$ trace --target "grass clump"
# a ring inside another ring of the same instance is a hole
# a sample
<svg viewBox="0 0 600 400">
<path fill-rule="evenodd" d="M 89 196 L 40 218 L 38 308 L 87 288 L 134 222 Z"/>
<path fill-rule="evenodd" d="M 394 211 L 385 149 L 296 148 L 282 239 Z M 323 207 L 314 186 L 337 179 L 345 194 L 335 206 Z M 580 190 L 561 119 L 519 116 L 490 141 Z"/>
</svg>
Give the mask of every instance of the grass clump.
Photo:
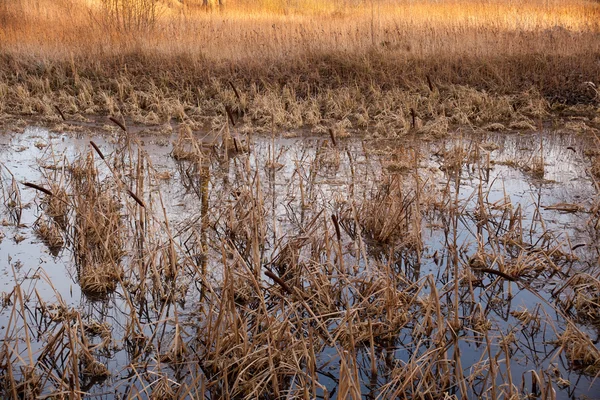
<svg viewBox="0 0 600 400">
<path fill-rule="evenodd" d="M 414 203 L 416 198 L 407 181 L 400 175 L 391 175 L 384 178 L 373 194 L 372 198 L 366 199 L 356 207 L 356 215 L 352 215 L 350 210 L 346 211 L 346 216 L 342 224 L 347 232 L 353 236 L 362 233 L 374 244 L 383 244 L 398 243 L 400 247 L 414 248 L 414 227 L 416 207 Z"/>
<path fill-rule="evenodd" d="M 600 372 L 600 353 L 590 338 L 583 332 L 569 325 L 559 338 L 557 343 L 561 345 L 563 351 L 574 369 L 579 370 L 588 375 L 595 376 Z"/>
<path fill-rule="evenodd" d="M 120 263 L 121 258 L 124 254 L 123 229 L 120 212 L 121 206 L 114 192 L 114 186 L 108 181 L 100 182 L 99 171 L 95 165 L 94 154 L 90 151 L 72 165 L 71 172 L 74 219 L 72 237 L 75 248 L 75 257 L 78 268 L 79 282 L 83 292 L 93 297 L 103 297 L 113 292 L 116 288 L 122 273 Z"/>
<path fill-rule="evenodd" d="M 48 247 L 52 253 L 56 255 L 64 245 L 64 241 L 62 231 L 60 227 L 56 222 L 42 218 L 41 218 L 36 221 L 34 230 L 36 233 L 44 242 Z"/>
</svg>

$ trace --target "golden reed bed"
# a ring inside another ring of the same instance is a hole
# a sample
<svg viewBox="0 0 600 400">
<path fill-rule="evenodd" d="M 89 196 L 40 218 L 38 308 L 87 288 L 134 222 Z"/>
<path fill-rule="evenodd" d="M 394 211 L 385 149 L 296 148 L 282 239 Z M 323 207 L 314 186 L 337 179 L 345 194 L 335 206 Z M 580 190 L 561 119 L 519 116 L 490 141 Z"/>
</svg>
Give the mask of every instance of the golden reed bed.
<svg viewBox="0 0 600 400">
<path fill-rule="evenodd" d="M 160 125 L 174 118 L 202 126 L 222 126 L 228 107 L 249 126 L 291 128 L 310 127 L 320 132 L 333 125 L 341 130 L 366 130 L 386 135 L 402 133 L 432 123 L 443 126 L 503 124 L 507 126 L 532 126 L 551 112 L 565 111 L 565 106 L 579 105 L 575 111 L 594 116 L 599 98 L 596 85 L 600 82 L 600 2 L 579 0 L 479 1 L 302 1 L 282 0 L 209 2 L 203 7 L 202 1 L 100 0 L 21 0 L 0 5 L 0 112 L 13 116 L 39 116 L 51 122 L 60 121 L 54 105 L 64 111 L 68 119 L 84 119 L 92 115 L 106 115 L 120 112 L 137 122 Z"/>
</svg>

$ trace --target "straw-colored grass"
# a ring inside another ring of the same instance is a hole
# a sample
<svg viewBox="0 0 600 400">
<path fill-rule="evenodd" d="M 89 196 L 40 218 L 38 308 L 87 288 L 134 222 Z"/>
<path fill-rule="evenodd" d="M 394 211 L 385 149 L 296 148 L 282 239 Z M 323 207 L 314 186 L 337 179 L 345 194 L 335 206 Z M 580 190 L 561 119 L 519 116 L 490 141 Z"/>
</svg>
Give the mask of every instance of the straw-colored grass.
<svg viewBox="0 0 600 400">
<path fill-rule="evenodd" d="M 221 398 L 360 398 L 370 392 L 373 398 L 485 398 L 546 396 L 568 381 L 577 373 L 594 376 L 598 373 L 598 349 L 586 331 L 598 324 L 598 279 L 575 270 L 586 265 L 574 256 L 573 250 L 586 254 L 588 246 L 566 246 L 563 238 L 541 219 L 541 205 L 523 208 L 506 197 L 490 203 L 492 187 L 482 184 L 491 164 L 484 150 L 497 148 L 494 142 L 469 141 L 466 135 L 443 145 L 448 148 L 429 155 L 415 147 L 384 147 L 397 141 L 359 141 L 342 139 L 332 130 L 328 139 L 275 147 L 275 139 L 258 139 L 243 151 L 229 154 L 224 128 L 222 144 L 202 152 L 202 141 L 182 123 L 179 137 L 162 156 L 176 171 L 169 182 L 161 182 L 149 156 L 130 132 L 111 145 L 94 140 L 89 149 L 57 159 L 53 175 L 44 185 L 28 182 L 24 186 L 42 193 L 39 223 L 57 223 L 53 217 L 65 214 L 66 227 L 55 230 L 65 237 L 65 251 L 74 254 L 73 277 L 83 295 L 81 308 L 65 304 L 58 291 L 48 300 L 34 284 L 23 289 L 19 284 L 3 296 L 1 312 L 9 315 L 0 356 L 0 395 L 9 398 L 66 393 L 77 399 L 81 392 L 121 390 L 125 397 L 164 398 L 208 397 Z M 546 357 L 525 376 L 510 370 L 534 354 Z M 189 205 L 185 213 L 173 213 L 171 189 L 180 190 Z M 113 362 L 121 352 L 126 353 L 128 374 L 121 374 Z M 515 294 L 523 292 L 542 301 L 515 305 Z M 560 359 L 565 364 L 545 384 L 546 369 Z M 40 268 L 37 276 L 52 288 L 52 282 Z M 468 184 L 475 189 L 465 198 L 458 197 Z M 537 221 L 546 227 L 543 232 L 531 233 Z M 540 343 L 537 349 L 527 349 L 525 342 Z M 48 171 L 49 158 L 38 162 Z M 477 184 L 467 181 L 476 175 L 481 177 Z M 545 212 L 558 212 L 556 207 L 545 207 Z M 547 282 L 560 282 L 554 291 Z"/>
<path fill-rule="evenodd" d="M 78 269 L 79 283 L 83 292 L 92 297 L 103 297 L 113 292 L 122 276 L 122 269 L 120 261 L 124 253 L 123 236 L 124 232 L 120 214 L 120 205 L 115 193 L 114 183 L 104 180 L 103 184 L 99 183 L 99 173 L 92 150 L 73 163 L 71 170 L 72 187 L 73 193 L 74 223 L 71 234 L 75 249 L 75 257 Z"/>
<path fill-rule="evenodd" d="M 15 286 L 2 295 L 3 340 L 0 349 L 0 396 L 11 398 L 77 398 L 115 392 L 124 398 L 424 398 L 551 398 L 557 385 L 567 384 L 545 371 L 555 360 L 563 361 L 560 371 L 596 376 L 600 368 L 597 345 L 586 332 L 599 319 L 597 276 L 576 270 L 596 266 L 576 254 L 595 255 L 592 240 L 583 247 L 570 244 L 569 229 L 552 232 L 559 222 L 543 220 L 566 207 L 514 203 L 509 193 L 501 194 L 490 180 L 497 143 L 460 136 L 439 144 L 427 154 L 401 141 L 346 140 L 360 130 L 388 137 L 411 134 L 424 139 L 443 137 L 456 126 L 478 131 L 539 130 L 546 118 L 580 113 L 576 128 L 590 133 L 598 123 L 595 86 L 588 83 L 599 78 L 599 3 L 580 0 L 507 2 L 493 0 L 427 1 L 231 1 L 203 6 L 197 1 L 159 1 L 151 18 L 132 24 L 108 18 L 100 0 L 22 0 L 0 5 L 0 117 L 7 126 L 22 127 L 21 118 L 37 118 L 59 129 L 95 120 L 98 115 L 111 116 L 113 137 L 91 141 L 89 149 L 42 160 L 45 183 L 20 182 L 2 165 L 2 200 L 18 235 L 30 228 L 21 224 L 21 214 L 39 213 L 36 231 L 49 246 L 72 256 L 73 288 L 82 292 L 81 308 L 64 301 L 41 266 L 23 280 L 23 266 L 9 259 Z M 158 172 L 129 125 L 152 124 L 162 131 L 179 133 L 165 162 L 174 170 Z M 326 139 L 276 145 L 275 130 L 309 127 Z M 545 175 L 547 161 L 542 138 L 528 159 L 503 165 Z M 272 130 L 272 141 L 252 137 L 257 129 Z M 21 202 L 22 187 L 44 196 Z M 525 375 L 510 368 L 535 359 Z M 201 141 L 199 131 L 213 130 L 213 143 Z"/>
<path fill-rule="evenodd" d="M 64 244 L 64 239 L 63 239 L 60 227 L 56 222 L 43 219 L 41 219 L 36 222 L 36 226 L 35 230 L 37 235 L 46 243 L 48 247 L 51 251 L 56 252 L 62 248 Z"/>
<path fill-rule="evenodd" d="M 520 130 L 536 125 L 531 120 L 545 117 L 554 104 L 593 104 L 597 99 L 594 83 L 598 84 L 600 44 L 600 4 L 591 1 L 571 0 L 567 2 L 531 0 L 517 4 L 493 0 L 465 0 L 448 2 L 376 1 L 285 2 L 276 0 L 254 3 L 230 0 L 224 7 L 207 9 L 188 3 L 159 1 L 155 21 L 151 26 L 131 30 L 102 22 L 107 18 L 99 1 L 60 0 L 20 0 L 0 7 L 2 49 L 0 57 L 1 94 L 0 111 L 13 115 L 41 115 L 49 123 L 79 120 L 95 114 L 113 114 L 120 112 L 137 122 L 160 125 L 175 117 L 197 127 L 228 118 L 227 108 L 236 120 L 267 128 L 272 123 L 283 128 L 343 126 L 344 132 L 364 128 L 387 136 L 420 127 L 440 133 L 455 125 L 487 125 L 501 122 Z"/>
</svg>

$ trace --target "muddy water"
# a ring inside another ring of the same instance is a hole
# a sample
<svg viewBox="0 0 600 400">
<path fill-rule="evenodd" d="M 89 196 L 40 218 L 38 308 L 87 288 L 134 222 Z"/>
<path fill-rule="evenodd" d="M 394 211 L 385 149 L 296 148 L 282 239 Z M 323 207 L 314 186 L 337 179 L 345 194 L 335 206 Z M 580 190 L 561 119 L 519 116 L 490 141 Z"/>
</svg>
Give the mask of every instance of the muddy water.
<svg viewBox="0 0 600 400">
<path fill-rule="evenodd" d="M 367 273 L 369 262 L 387 262 L 412 281 L 433 277 L 440 296 L 451 304 L 454 264 L 471 265 L 478 251 L 486 251 L 511 263 L 547 265 L 544 273 L 528 273 L 514 281 L 504 281 L 492 274 L 474 277 L 470 288 L 478 304 L 467 298 L 460 306 L 460 319 L 466 320 L 482 309 L 491 325 L 489 342 L 499 370 L 498 386 L 510 381 L 528 394 L 532 386 L 531 370 L 549 378 L 558 398 L 599 398 L 600 383 L 573 364 L 555 341 L 571 322 L 597 343 L 599 322 L 565 316 L 573 311 L 561 306 L 561 299 L 569 298 L 569 289 L 560 290 L 576 273 L 600 277 L 597 216 L 592 212 L 597 205 L 598 188 L 587 172 L 588 162 L 583 151 L 590 145 L 583 138 L 549 133 L 543 135 L 500 134 L 483 137 L 454 136 L 435 142 L 422 142 L 419 138 L 403 142 L 345 139 L 334 147 L 324 138 L 255 137 L 249 140 L 250 154 L 233 155 L 209 149 L 203 172 L 208 186 L 208 208 L 203 207 L 201 180 L 193 178 L 199 173 L 187 161 L 175 161 L 171 155 L 173 138 L 141 137 L 138 142 L 158 174 L 168 174 L 170 179 L 156 179 L 146 190 L 145 202 L 160 193 L 161 206 L 173 237 L 182 250 L 191 239 L 190 230 L 206 217 L 209 249 L 203 256 L 206 280 L 218 287 L 223 278 L 218 244 L 226 235 L 227 206 L 247 188 L 261 188 L 252 195 L 263 200 L 265 234 L 261 260 L 276 255 L 284 238 L 297 235 L 310 221 L 323 215 L 342 215 L 352 203 L 373 195 L 386 177 L 397 175 L 420 183 L 419 196 L 430 199 L 420 222 L 422 243 L 411 249 L 386 247 L 364 238 L 368 256 L 353 256 L 357 241 L 342 231 L 346 262 Z M 202 288 L 192 277 L 181 277 L 182 295 L 178 302 L 163 309 L 145 301 L 143 310 L 126 303 L 122 285 L 108 299 L 91 299 L 80 290 L 72 247 L 51 251 L 32 229 L 42 210 L 40 192 L 22 185 L 23 181 L 44 185 L 66 176 L 61 168 L 91 150 L 91 138 L 107 156 L 123 150 L 115 138 L 62 135 L 31 126 L 24 133 L 0 136 L 0 159 L 4 201 L 1 217 L 0 292 L 9 297 L 17 285 L 25 295 L 23 309 L 30 328 L 27 336 L 35 359 L 53 335 L 39 307 L 39 298 L 49 305 L 61 302 L 80 313 L 82 319 L 109 324 L 112 343 L 97 356 L 111 373 L 106 379 L 84 379 L 81 389 L 95 398 L 112 398 L 147 386 L 153 375 L 166 373 L 175 383 L 191 379 L 181 369 L 164 364 L 151 354 L 144 359 L 144 377 L 132 367 L 126 328 L 131 314 L 137 312 L 147 335 L 155 338 L 156 355 L 161 353 L 162 339 L 173 337 L 173 326 L 157 323 L 177 315 L 190 341 L 198 328 L 198 310 L 204 310 Z M 469 398 L 492 396 L 476 371 L 490 363 L 483 338 L 467 329 L 461 335 L 456 350 L 469 386 Z M 395 341 L 377 345 L 383 364 L 399 365 L 427 346 L 415 343 L 414 329 L 402 329 Z M 340 362 L 334 348 L 325 348 L 318 356 L 321 366 L 320 382 L 335 397 Z M 517 249 L 489 241 L 490 231 L 482 231 L 483 219 L 500 233 L 509 228 L 508 215 L 518 215 L 522 235 Z M 377 397 L 390 378 L 383 373 L 373 377 L 368 366 L 359 371 L 364 396 Z M 26 340 L 12 303 L 5 302 L 0 309 L 0 330 L 18 332 L 19 340 Z M 526 325 L 513 313 L 524 310 L 541 317 L 538 330 Z M 13 177 L 18 190 L 21 207 L 8 207 Z M 18 366 L 17 353 L 27 361 L 28 348 L 21 343 L 11 355 Z M 507 364 L 500 339 L 510 337 L 510 360 Z M 458 218 L 448 219 L 441 210 L 456 206 Z M 369 353 L 358 351 L 359 364 L 368 365 Z M 547 272 L 550 257 L 561 273 Z M 108 180 L 111 172 L 97 159 L 101 171 Z M 461 153 L 459 164 L 452 162 Z"/>
</svg>

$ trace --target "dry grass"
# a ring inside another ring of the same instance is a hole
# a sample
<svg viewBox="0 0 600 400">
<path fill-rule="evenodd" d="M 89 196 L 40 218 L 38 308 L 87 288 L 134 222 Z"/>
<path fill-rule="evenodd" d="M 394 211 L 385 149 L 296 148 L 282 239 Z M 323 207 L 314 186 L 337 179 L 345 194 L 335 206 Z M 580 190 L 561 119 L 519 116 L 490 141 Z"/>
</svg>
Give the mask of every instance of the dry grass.
<svg viewBox="0 0 600 400">
<path fill-rule="evenodd" d="M 597 156 L 592 159 L 591 173 L 595 176 L 595 177 L 600 178 L 600 156 Z"/>
<path fill-rule="evenodd" d="M 2 310 L 10 315 L 0 356 L 0 394 L 8 398 L 69 395 L 80 399 L 82 391 L 94 393 L 96 383 L 113 386 L 126 398 L 177 398 L 210 396 L 216 398 L 360 398 L 368 393 L 373 398 L 418 397 L 425 393 L 432 398 L 494 398 L 548 394 L 567 380 L 544 381 L 543 364 L 532 369 L 532 378 L 510 374 L 513 354 L 530 356 L 523 343 L 536 340 L 543 347 L 552 337 L 557 348 L 545 349 L 547 357 L 564 357 L 571 369 L 593 376 L 598 372 L 597 349 L 580 324 L 598 323 L 598 280 L 585 274 L 571 274 L 575 258 L 549 230 L 539 234 L 537 241 L 528 243 L 531 218 L 508 198 L 489 204 L 489 189 L 480 184 L 468 200 L 457 197 L 465 175 L 489 173 L 489 161 L 476 142 L 457 138 L 441 155 L 434 172 L 426 166 L 427 155 L 414 149 L 383 150 L 364 144 L 356 147 L 332 133 L 327 143 L 292 150 L 269 143 L 269 149 L 249 146 L 246 151 L 229 154 L 226 143 L 203 152 L 202 143 L 184 124 L 169 156 L 178 168 L 167 185 L 179 185 L 193 205 L 177 222 L 169 221 L 159 176 L 145 151 L 131 134 L 123 135 L 112 147 L 93 143 L 67 163 L 57 156 L 54 168 L 47 168 L 51 160 L 39 160 L 44 169 L 54 171 L 43 185 L 27 183 L 41 198 L 39 227 L 52 222 L 74 256 L 77 281 L 89 308 L 69 308 L 57 292 L 48 300 L 33 286 L 23 289 L 15 278 L 15 289 L 3 296 Z M 553 276 L 575 276 L 546 298 L 548 308 L 513 308 L 513 289 L 537 296 Z M 426 224 L 437 225 L 441 248 L 428 256 L 423 231 Z M 323 198 L 324 180 L 345 176 L 344 190 Z M 128 378 L 119 377 L 111 362 L 121 350 L 127 357 Z M 480 361 L 466 365 L 460 347 L 475 342 Z M 287 174 L 281 189 L 275 189 L 277 174 Z M 435 266 L 436 272 L 421 272 L 422 265 Z M 56 216 L 67 222 L 65 228 L 57 226 Z M 39 277 L 52 287 L 50 279 L 41 271 Z M 402 167 L 390 171 L 389 160 Z M 286 210 L 277 209 L 282 198 Z"/>
<path fill-rule="evenodd" d="M 594 135 L 594 139 L 592 146 L 585 151 L 585 155 L 589 156 L 591 160 L 591 164 L 590 171 L 592 175 L 595 179 L 600 179 L 600 138 L 596 135 Z"/>
<path fill-rule="evenodd" d="M 568 360 L 572 365 L 572 367 L 592 376 L 597 376 L 600 371 L 600 353 L 588 335 L 573 327 L 568 327 L 559 339 L 559 343 L 565 353 Z"/>
<path fill-rule="evenodd" d="M 53 254 L 57 254 L 64 244 L 64 241 L 60 227 L 54 222 L 42 219 L 39 219 L 36 223 L 35 231 L 38 236 L 45 242 L 50 250 Z"/>
<path fill-rule="evenodd" d="M 123 233 L 123 227 L 120 214 L 120 204 L 115 189 L 115 184 L 101 177 L 97 168 L 94 154 L 91 150 L 72 165 L 70 170 L 72 182 L 73 200 L 72 205 L 75 215 L 71 234 L 75 249 L 75 255 L 79 278 L 79 283 L 83 292 L 92 297 L 103 297 L 115 291 L 122 274 L 120 260 L 124 254 Z M 105 181 L 100 184 L 100 178 Z"/>
<path fill-rule="evenodd" d="M 184 125 L 180 127 L 177 139 L 173 144 L 173 149 L 170 155 L 176 160 L 181 161 L 185 160 L 189 161 L 193 161 L 201 164 L 203 157 L 201 145 L 192 132 L 191 127 Z"/>
<path fill-rule="evenodd" d="M 346 131 L 365 129 L 389 136 L 420 128 L 443 135 L 449 127 L 466 124 L 476 126 L 502 123 L 517 130 L 536 126 L 531 120 L 546 116 L 556 102 L 592 104 L 598 99 L 592 82 L 597 82 L 600 70 L 598 62 L 600 6 L 595 2 L 572 0 L 567 3 L 531 0 L 519 6 L 501 1 L 412 2 L 404 1 L 310 3 L 303 6 L 273 1 L 253 5 L 230 2 L 220 11 L 207 12 L 195 7 L 182 8 L 173 2 L 162 8 L 153 29 L 130 32 L 103 25 L 99 7 L 74 0 L 56 2 L 23 0 L 0 8 L 0 14 L 6 22 L 0 29 L 3 46 L 0 62 L 2 100 L 0 110 L 11 115 L 41 115 L 49 124 L 84 119 L 91 115 L 123 113 L 134 121 L 160 125 L 175 117 L 197 128 L 210 124 L 223 125 L 227 107 L 237 120 L 260 127 L 269 127 L 271 123 L 284 128 L 315 127 L 317 131 L 337 126 Z"/>
<path fill-rule="evenodd" d="M 94 384 L 104 382 L 124 398 L 362 398 L 549 398 L 564 381 L 543 369 L 557 358 L 568 361 L 565 368 L 594 376 L 600 371 L 598 349 L 585 330 L 598 324 L 599 279 L 574 270 L 582 266 L 562 232 L 547 231 L 540 204 L 521 208 L 506 194 L 495 202 L 489 179 L 495 143 L 461 138 L 444 143 L 442 150 L 427 155 L 396 141 L 387 150 L 345 139 L 360 130 L 388 137 L 410 134 L 429 139 L 444 136 L 456 126 L 486 130 L 539 130 L 539 123 L 556 111 L 574 112 L 560 103 L 582 103 L 587 124 L 594 125 L 596 93 L 587 82 L 599 79 L 598 2 L 533 0 L 517 5 L 499 1 L 411 2 L 308 1 L 303 7 L 289 1 L 231 2 L 219 9 L 161 1 L 155 25 L 133 30 L 104 21 L 98 2 L 26 0 L 0 5 L 0 110 L 4 121 L 24 116 L 62 127 L 109 114 L 116 125 L 111 144 L 95 144 L 73 156 L 43 160 L 42 184 L 22 183 L 36 191 L 39 219 L 33 228 L 51 249 L 63 248 L 74 257 L 74 277 L 87 307 L 70 308 L 56 289 L 48 299 L 19 275 L 21 266 L 11 263 L 14 287 L 2 296 L 0 311 L 7 321 L 0 351 L 0 396 L 11 398 L 78 398 L 96 394 Z M 167 183 L 127 125 L 153 124 L 170 133 L 172 118 L 181 122 L 170 155 L 175 167 Z M 23 208 L 18 180 L 2 165 L 2 201 L 11 223 L 19 229 Z M 275 129 L 309 127 L 328 138 L 291 150 L 275 144 Z M 546 172 L 542 137 L 528 162 L 540 177 Z M 510 372 L 516 357 L 537 360 L 525 377 Z M 249 132 L 272 129 L 271 145 L 257 149 Z M 542 298 L 541 306 L 515 309 L 516 295 Z M 171 221 L 176 190 L 189 205 Z M 216 132 L 214 144 L 206 145 L 197 135 L 198 130 Z M 53 289 L 51 279 L 39 268 L 35 276 Z M 428 245 L 425 235 L 436 235 L 435 248 Z M 564 285 L 551 292 L 549 280 Z M 114 369 L 114 359 L 126 361 Z"/>
<path fill-rule="evenodd" d="M 342 224 L 347 233 L 353 238 L 362 233 L 371 244 L 389 244 L 394 243 L 399 247 L 414 248 L 417 239 L 413 236 L 417 230 L 414 225 L 415 221 L 419 221 L 421 217 L 413 215 L 416 211 L 414 188 L 411 182 L 400 175 L 391 175 L 383 178 L 379 186 L 375 188 L 372 195 L 360 203 L 343 211 L 344 216 Z"/>
</svg>

